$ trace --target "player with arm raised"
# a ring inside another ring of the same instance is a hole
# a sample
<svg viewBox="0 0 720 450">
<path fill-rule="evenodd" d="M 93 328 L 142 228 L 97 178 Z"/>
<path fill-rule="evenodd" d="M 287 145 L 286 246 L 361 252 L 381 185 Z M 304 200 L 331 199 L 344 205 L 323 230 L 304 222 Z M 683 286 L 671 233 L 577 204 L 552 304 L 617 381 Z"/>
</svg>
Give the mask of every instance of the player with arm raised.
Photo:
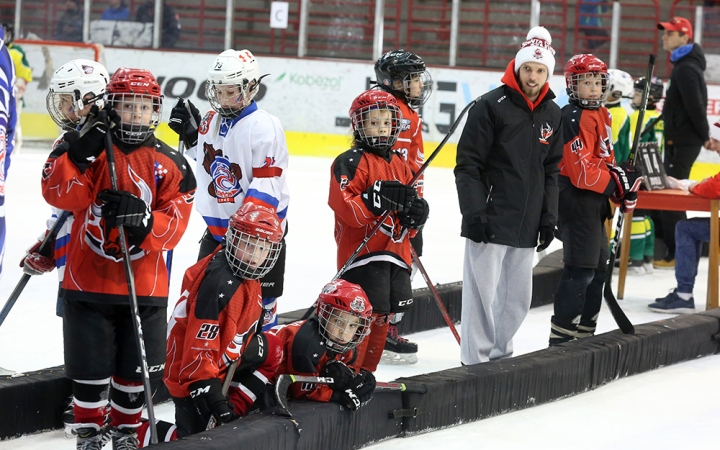
<svg viewBox="0 0 720 450">
<path fill-rule="evenodd" d="M 249 50 L 226 50 L 217 57 L 209 71 L 206 94 L 212 108 L 201 121 L 197 109 L 188 101 L 187 107 L 181 103 L 173 109 L 169 126 L 185 139 L 189 155 L 196 157 L 196 171 L 198 182 L 197 208 L 207 224 L 207 229 L 202 237 L 198 260 L 204 258 L 219 246 L 227 229 L 228 219 L 243 203 L 250 202 L 274 209 L 281 220 L 283 231 L 287 229 L 285 220 L 289 201 L 286 173 L 288 162 L 288 151 L 282 126 L 276 117 L 259 108 L 253 99 L 259 90 L 262 77 L 257 60 Z M 276 302 L 283 292 L 285 245 L 274 269 L 261 280 L 264 306 L 267 312 L 263 323 L 266 330 L 277 323 Z M 193 127 L 193 122 L 200 124 L 198 128 Z"/>
</svg>

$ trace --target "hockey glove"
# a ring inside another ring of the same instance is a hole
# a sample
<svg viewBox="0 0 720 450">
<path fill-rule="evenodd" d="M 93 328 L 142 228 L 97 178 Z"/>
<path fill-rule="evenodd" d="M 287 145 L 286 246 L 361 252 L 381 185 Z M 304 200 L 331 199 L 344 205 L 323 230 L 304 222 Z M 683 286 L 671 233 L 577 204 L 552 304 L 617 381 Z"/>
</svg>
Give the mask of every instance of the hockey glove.
<svg viewBox="0 0 720 450">
<path fill-rule="evenodd" d="M 355 411 L 368 403 L 372 399 L 376 384 L 374 376 L 371 372 L 361 369 L 359 374 L 352 379 L 344 390 L 340 391 L 336 391 L 333 395 L 332 399 L 340 403 L 350 410 Z"/>
<path fill-rule="evenodd" d="M 494 234 L 489 229 L 487 217 L 483 215 L 480 220 L 469 224 L 468 229 L 468 237 L 473 241 L 477 243 L 488 243 L 495 238 Z"/>
<path fill-rule="evenodd" d="M 80 131 L 71 131 L 64 134 L 63 138 L 68 147 L 68 155 L 71 161 L 83 172 L 90 166 L 105 149 L 104 139 L 107 131 L 106 125 L 97 117 L 98 109 L 96 105 L 93 105 Z"/>
<path fill-rule="evenodd" d="M 548 248 L 550 244 L 554 239 L 554 227 L 548 226 L 539 226 L 539 244 L 536 251 L 540 252 Z"/>
<path fill-rule="evenodd" d="M 370 186 L 366 192 L 362 194 L 362 198 L 367 207 L 374 215 L 379 216 L 388 210 L 401 212 L 407 209 L 416 197 L 416 192 L 413 187 L 404 185 L 397 181 L 387 181 L 377 180 Z"/>
<path fill-rule="evenodd" d="M 106 221 L 106 225 L 111 228 L 115 228 L 121 225 L 125 226 L 128 234 L 128 242 L 132 245 L 139 246 L 145 239 L 152 229 L 154 218 L 149 204 L 129 192 L 106 189 L 98 194 L 98 198 L 104 203 L 101 208 L 102 210 L 102 216 Z"/>
<path fill-rule="evenodd" d="M 356 373 L 341 361 L 335 360 L 331 360 L 326 363 L 321 372 L 321 376 L 326 377 L 332 377 L 334 381 L 331 387 L 334 391 L 340 393 L 346 389 L 350 384 L 350 382 L 355 378 Z"/>
<path fill-rule="evenodd" d="M 625 213 L 633 211 L 635 209 L 637 202 L 637 192 L 628 192 L 622 200 L 620 207 L 621 208 L 621 212 Z"/>
<path fill-rule="evenodd" d="M 28 249 L 25 257 L 21 260 L 20 265 L 23 269 L 23 273 L 33 276 L 34 275 L 40 275 L 51 271 L 57 266 L 53 257 L 40 254 L 38 250 L 42 242 L 38 241 L 35 245 Z M 47 246 L 51 249 L 54 248 L 54 241 Z"/>
<path fill-rule="evenodd" d="M 410 229 L 417 229 L 423 226 L 428 218 L 429 212 L 429 206 L 427 202 L 424 198 L 415 198 L 408 209 L 399 214 L 399 219 L 401 226 Z"/>
<path fill-rule="evenodd" d="M 208 423 L 213 416 L 218 423 L 224 424 L 239 418 L 229 401 L 222 393 L 221 381 L 218 377 L 206 380 L 197 381 L 189 385 L 190 394 L 199 415 L 201 416 L 204 423 Z"/>
<path fill-rule="evenodd" d="M 261 366 L 267 359 L 269 350 L 268 339 L 264 333 L 258 333 L 252 335 L 245 346 L 243 347 L 236 373 L 243 373 L 247 371 L 254 370 Z"/>
<path fill-rule="evenodd" d="M 177 105 L 172 109 L 170 118 L 168 124 L 171 129 L 177 133 L 187 148 L 193 147 L 197 144 L 198 138 L 198 126 L 201 121 L 199 110 L 188 99 L 186 105 L 183 99 L 179 98 Z M 190 118 L 194 119 L 194 127 L 193 120 Z"/>
<path fill-rule="evenodd" d="M 608 166 L 609 172 L 615 182 L 616 186 L 613 196 L 620 200 L 624 198 L 627 193 L 638 191 L 642 181 L 642 169 L 634 166 L 628 162 L 624 162 L 617 166 Z"/>
</svg>

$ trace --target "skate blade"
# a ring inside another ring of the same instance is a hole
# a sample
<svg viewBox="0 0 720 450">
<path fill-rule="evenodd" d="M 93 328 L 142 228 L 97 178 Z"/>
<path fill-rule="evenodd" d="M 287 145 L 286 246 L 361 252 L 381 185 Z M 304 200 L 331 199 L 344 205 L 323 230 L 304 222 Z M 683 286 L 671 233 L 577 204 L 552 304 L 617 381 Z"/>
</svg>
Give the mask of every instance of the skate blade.
<svg viewBox="0 0 720 450">
<path fill-rule="evenodd" d="M 386 350 L 384 350 L 380 362 L 381 364 L 394 365 L 409 365 L 417 363 L 418 359 L 416 353 L 397 353 Z"/>
</svg>

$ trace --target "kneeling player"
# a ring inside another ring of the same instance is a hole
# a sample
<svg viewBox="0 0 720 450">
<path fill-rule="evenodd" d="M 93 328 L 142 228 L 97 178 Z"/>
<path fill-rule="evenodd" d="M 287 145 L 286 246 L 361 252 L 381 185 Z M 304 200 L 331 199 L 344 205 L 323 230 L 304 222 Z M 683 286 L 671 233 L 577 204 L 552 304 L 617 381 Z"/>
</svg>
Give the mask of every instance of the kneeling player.
<svg viewBox="0 0 720 450">
<path fill-rule="evenodd" d="M 186 271 L 183 282 L 182 293 L 168 325 L 167 356 L 164 380 L 176 406 L 177 437 L 181 437 L 200 432 L 218 424 L 224 424 L 244 415 L 260 395 L 282 359 L 282 346 L 276 336 L 260 332 L 263 311 L 259 279 L 269 272 L 276 262 L 281 249 L 282 231 L 279 218 L 273 210 L 246 202 L 230 217 L 228 229 L 222 245 Z M 233 361 L 239 361 L 226 398 L 221 388 L 229 367 Z"/>
<path fill-rule="evenodd" d="M 354 411 L 367 403 L 372 397 L 375 387 L 375 379 L 372 373 L 359 368 L 356 364 L 357 352 L 356 348 L 370 332 L 370 325 L 373 309 L 364 292 L 360 286 L 343 280 L 338 280 L 325 285 L 317 301 L 317 318 L 275 327 L 269 332 L 282 340 L 284 347 L 284 358 L 276 374 L 289 374 L 333 377 L 334 383 L 329 385 L 321 384 L 302 384 L 298 383 L 291 385 L 288 395 L 293 398 L 324 402 L 335 401 Z"/>
</svg>

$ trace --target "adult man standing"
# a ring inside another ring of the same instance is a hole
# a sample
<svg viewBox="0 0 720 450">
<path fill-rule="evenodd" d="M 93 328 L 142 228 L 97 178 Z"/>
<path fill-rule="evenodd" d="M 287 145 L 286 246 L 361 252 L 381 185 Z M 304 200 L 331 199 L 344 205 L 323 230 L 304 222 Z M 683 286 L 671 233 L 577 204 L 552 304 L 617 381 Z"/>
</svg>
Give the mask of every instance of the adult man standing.
<svg viewBox="0 0 720 450">
<path fill-rule="evenodd" d="M 549 87 L 548 80 L 554 69 L 555 61 L 549 32 L 543 27 L 532 28 L 514 60 L 510 62 L 501 80 L 503 85 L 485 94 L 471 110 L 458 145 L 455 175 L 460 207 L 463 218 L 461 235 L 467 238 L 465 250 L 462 301 L 462 331 L 461 360 L 463 364 L 473 364 L 509 356 L 513 353 L 512 339 L 527 314 L 531 303 L 533 248 L 539 244 L 538 251 L 545 249 L 552 240 L 557 218 L 558 198 L 557 176 L 562 153 L 561 110 L 552 100 L 556 97 Z"/>
<path fill-rule="evenodd" d="M 688 20 L 682 17 L 674 17 L 671 21 L 658 23 L 658 29 L 663 30 L 662 41 L 664 50 L 670 52 L 670 60 L 673 65 L 662 113 L 664 124 L 665 152 L 664 165 L 667 175 L 679 179 L 689 178 L 691 168 L 703 145 L 709 148 L 709 129 L 706 112 L 708 98 L 706 85 L 703 73 L 706 67 L 706 60 L 700 44 L 692 43 L 693 33 L 692 26 Z M 675 226 L 678 221 L 686 218 L 685 212 L 662 211 L 660 215 L 661 223 L 659 227 L 668 250 L 664 258 L 655 262 L 655 268 L 673 269 L 675 264 Z"/>
<path fill-rule="evenodd" d="M 10 163 L 10 159 L 14 144 L 14 137 L 16 122 L 16 102 L 13 90 L 15 75 L 12 59 L 4 42 L 5 36 L 5 29 L 0 26 L 0 276 L 2 272 L 2 258 L 4 254 L 4 246 L 6 234 L 5 211 L 4 205 L 5 201 L 5 182 Z"/>
</svg>

